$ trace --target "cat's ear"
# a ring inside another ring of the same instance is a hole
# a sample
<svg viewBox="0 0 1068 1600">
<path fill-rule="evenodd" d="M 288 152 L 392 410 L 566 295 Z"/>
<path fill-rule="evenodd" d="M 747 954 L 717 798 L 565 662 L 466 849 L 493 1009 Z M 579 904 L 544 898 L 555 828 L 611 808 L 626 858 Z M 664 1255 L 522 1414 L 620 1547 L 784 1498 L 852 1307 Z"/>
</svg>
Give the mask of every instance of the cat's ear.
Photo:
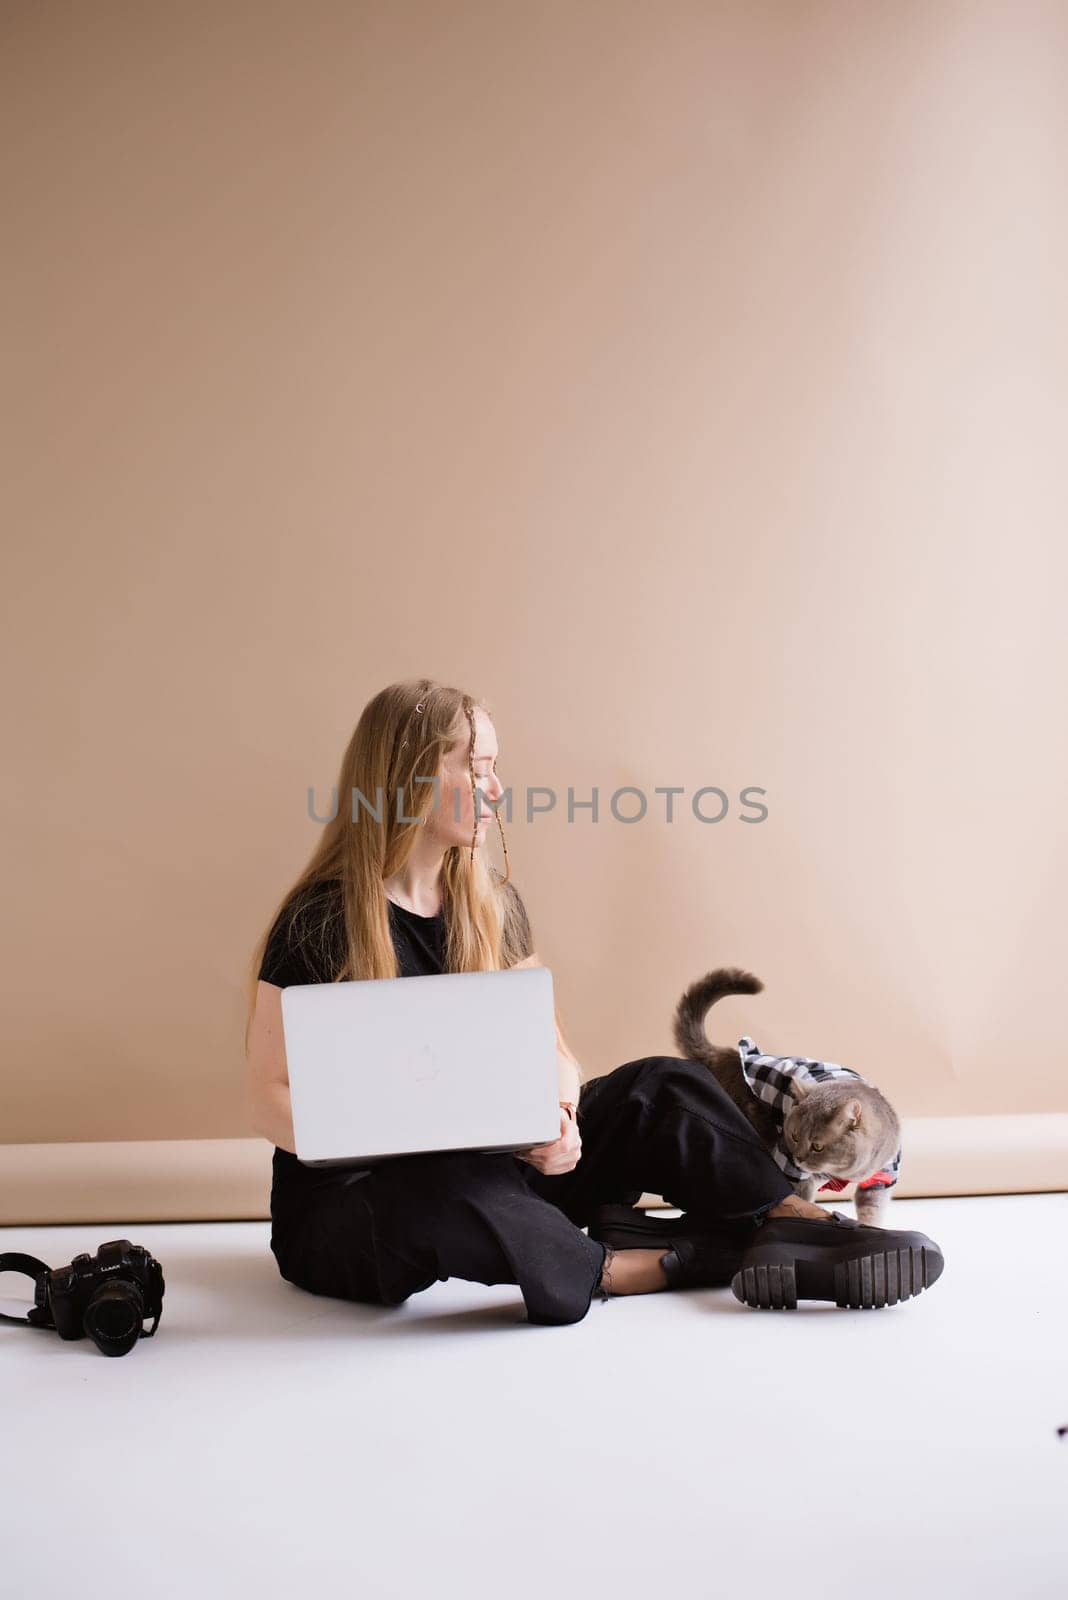
<svg viewBox="0 0 1068 1600">
<path fill-rule="evenodd" d="M 862 1102 L 858 1099 L 851 1099 L 846 1106 L 846 1110 L 851 1132 L 860 1124 L 863 1109 Z"/>
</svg>

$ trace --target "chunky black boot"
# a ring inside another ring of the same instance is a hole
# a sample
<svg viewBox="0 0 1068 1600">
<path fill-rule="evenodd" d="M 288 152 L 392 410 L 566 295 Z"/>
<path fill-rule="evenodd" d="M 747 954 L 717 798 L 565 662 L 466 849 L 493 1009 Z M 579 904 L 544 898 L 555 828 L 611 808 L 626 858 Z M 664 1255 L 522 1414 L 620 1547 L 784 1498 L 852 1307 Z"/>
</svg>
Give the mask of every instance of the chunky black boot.
<svg viewBox="0 0 1068 1600">
<path fill-rule="evenodd" d="M 834 1210 L 827 1221 L 786 1216 L 763 1216 L 730 1284 L 736 1298 L 751 1307 L 763 1309 L 794 1309 L 800 1299 L 826 1300 L 848 1308 L 879 1308 L 912 1298 L 936 1282 L 943 1272 L 944 1260 L 940 1248 L 924 1233 L 866 1226 Z"/>
<path fill-rule="evenodd" d="M 728 1287 L 741 1266 L 747 1246 L 757 1233 L 754 1219 L 728 1219 L 711 1221 L 684 1215 L 678 1218 L 662 1218 L 648 1215 L 640 1209 L 625 1205 L 605 1205 L 597 1209 L 588 1227 L 589 1237 L 603 1242 L 614 1250 L 661 1248 L 660 1259 L 669 1287 Z"/>
</svg>

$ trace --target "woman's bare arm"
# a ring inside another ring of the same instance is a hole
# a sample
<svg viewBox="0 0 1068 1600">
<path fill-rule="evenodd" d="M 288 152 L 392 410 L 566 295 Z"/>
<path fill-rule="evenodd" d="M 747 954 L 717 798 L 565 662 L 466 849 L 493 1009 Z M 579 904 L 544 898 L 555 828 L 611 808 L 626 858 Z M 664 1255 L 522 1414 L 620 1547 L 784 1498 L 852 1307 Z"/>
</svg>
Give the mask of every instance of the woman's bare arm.
<svg viewBox="0 0 1068 1600">
<path fill-rule="evenodd" d="M 559 1089 L 559 1100 L 569 1101 L 577 1105 L 583 1081 L 581 1066 L 567 1044 L 562 1032 L 558 1010 L 555 1017 Z M 517 968 L 540 967 L 544 965 L 537 953 L 531 955 L 516 963 L 512 970 Z"/>
<path fill-rule="evenodd" d="M 245 1086 L 246 1112 L 251 1128 L 275 1145 L 296 1155 L 293 1132 L 291 1100 L 281 1012 L 281 988 L 261 980 L 258 984 L 256 1002 L 249 1037 Z"/>
</svg>

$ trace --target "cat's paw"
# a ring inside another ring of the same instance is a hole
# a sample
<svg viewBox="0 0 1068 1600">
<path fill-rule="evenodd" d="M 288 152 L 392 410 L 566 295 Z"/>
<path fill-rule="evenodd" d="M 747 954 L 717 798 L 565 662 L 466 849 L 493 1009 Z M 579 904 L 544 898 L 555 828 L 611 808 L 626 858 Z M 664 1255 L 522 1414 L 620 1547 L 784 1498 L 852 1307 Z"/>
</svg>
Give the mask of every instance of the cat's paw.
<svg viewBox="0 0 1068 1600">
<path fill-rule="evenodd" d="M 890 1226 L 889 1215 L 890 1204 L 888 1200 L 864 1203 L 862 1196 L 856 1196 L 855 1201 L 855 1209 L 858 1222 L 864 1226 L 886 1228 Z"/>
</svg>

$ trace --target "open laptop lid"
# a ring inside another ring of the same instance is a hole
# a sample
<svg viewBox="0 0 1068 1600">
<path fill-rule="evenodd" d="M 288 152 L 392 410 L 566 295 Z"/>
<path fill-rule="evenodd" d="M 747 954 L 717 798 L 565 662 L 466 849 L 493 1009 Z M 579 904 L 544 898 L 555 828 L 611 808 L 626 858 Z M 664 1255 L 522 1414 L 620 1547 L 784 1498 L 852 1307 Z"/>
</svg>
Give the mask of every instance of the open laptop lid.
<svg viewBox="0 0 1068 1600">
<path fill-rule="evenodd" d="M 291 986 L 282 989 L 281 1004 L 297 1156 L 311 1166 L 357 1166 L 398 1155 L 454 1150 L 497 1152 L 523 1149 L 559 1137 L 559 1100 L 553 984 L 550 969 L 541 967 L 479 973 L 453 973 Z"/>
</svg>

